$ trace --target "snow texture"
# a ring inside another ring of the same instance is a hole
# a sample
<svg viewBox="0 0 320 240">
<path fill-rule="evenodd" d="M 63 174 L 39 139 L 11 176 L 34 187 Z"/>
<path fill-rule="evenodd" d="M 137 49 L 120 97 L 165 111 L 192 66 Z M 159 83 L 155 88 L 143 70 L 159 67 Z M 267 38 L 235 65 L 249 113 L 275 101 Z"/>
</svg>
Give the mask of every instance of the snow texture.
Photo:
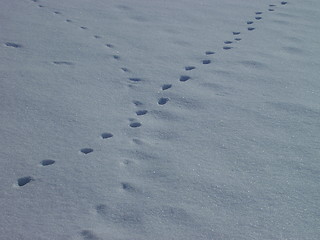
<svg viewBox="0 0 320 240">
<path fill-rule="evenodd" d="M 0 168 L 0 238 L 8 240 L 129 240 L 142 239 L 203 240 L 320 239 L 320 80 L 320 30 L 318 23 L 320 12 L 320 1 L 278 0 L 57 0 L 7 0 L 0 3 L 0 129 L 1 133 Z"/>
</svg>

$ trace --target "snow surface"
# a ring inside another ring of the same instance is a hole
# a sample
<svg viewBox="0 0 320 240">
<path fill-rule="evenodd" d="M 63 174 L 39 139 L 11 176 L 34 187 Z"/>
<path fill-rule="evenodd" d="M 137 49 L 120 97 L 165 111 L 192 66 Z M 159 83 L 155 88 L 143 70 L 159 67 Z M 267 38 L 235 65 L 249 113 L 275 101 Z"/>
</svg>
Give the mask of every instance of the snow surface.
<svg viewBox="0 0 320 240">
<path fill-rule="evenodd" d="M 0 4 L 0 115 L 1 146 L 0 153 L 0 239 L 13 240 L 65 240 L 212 239 L 320 239 L 320 80 L 320 30 L 319 26 L 320 4 L 318 0 L 298 1 L 250 0 L 4 0 Z"/>
</svg>

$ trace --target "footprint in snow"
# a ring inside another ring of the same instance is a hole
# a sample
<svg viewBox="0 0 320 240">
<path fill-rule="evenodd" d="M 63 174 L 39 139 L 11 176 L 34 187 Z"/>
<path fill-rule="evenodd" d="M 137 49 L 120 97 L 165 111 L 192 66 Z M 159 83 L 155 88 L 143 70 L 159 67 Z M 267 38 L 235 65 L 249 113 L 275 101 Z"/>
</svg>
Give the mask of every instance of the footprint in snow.
<svg viewBox="0 0 320 240">
<path fill-rule="evenodd" d="M 233 32 L 233 35 L 239 35 L 241 33 L 239 32 Z"/>
<path fill-rule="evenodd" d="M 163 97 L 159 99 L 158 102 L 159 105 L 165 105 L 169 100 L 169 98 L 165 98 Z"/>
<path fill-rule="evenodd" d="M 133 128 L 136 128 L 141 127 L 142 124 L 140 122 L 134 121 L 130 123 L 129 126 Z"/>
<path fill-rule="evenodd" d="M 135 82 L 140 82 L 143 80 L 140 78 L 129 78 L 130 81 Z"/>
<path fill-rule="evenodd" d="M 140 116 L 143 115 L 147 114 L 149 112 L 146 110 L 138 110 L 137 112 L 136 110 L 136 115 Z"/>
<path fill-rule="evenodd" d="M 226 41 L 223 43 L 227 44 L 231 44 L 233 42 L 231 41 Z"/>
<path fill-rule="evenodd" d="M 84 154 L 88 154 L 93 152 L 93 149 L 91 148 L 83 148 L 79 151 Z"/>
<path fill-rule="evenodd" d="M 82 26 L 79 28 L 86 30 L 89 28 Z"/>
<path fill-rule="evenodd" d="M 20 187 L 25 185 L 32 181 L 34 181 L 34 179 L 30 176 L 25 176 L 27 177 L 22 177 L 17 180 L 18 186 L 20 186 Z"/>
<path fill-rule="evenodd" d="M 70 65 L 68 66 L 75 65 L 71 62 L 65 61 L 54 61 L 53 63 L 57 65 Z"/>
<path fill-rule="evenodd" d="M 57 11 L 54 11 L 54 14 L 61 15 L 61 12 Z"/>
<path fill-rule="evenodd" d="M 162 90 L 166 90 L 171 88 L 172 86 L 172 84 L 165 84 L 163 85 L 162 86 Z"/>
<path fill-rule="evenodd" d="M 247 21 L 247 24 L 250 25 L 254 23 L 253 21 Z"/>
<path fill-rule="evenodd" d="M 256 15 L 260 15 L 264 12 L 259 11 L 255 13 Z"/>
<path fill-rule="evenodd" d="M 228 46 L 224 46 L 223 48 L 224 50 L 228 50 L 232 49 L 232 47 Z"/>
<path fill-rule="evenodd" d="M 185 70 L 188 71 L 195 69 L 197 67 L 191 66 L 187 66 L 186 65 Z"/>
<path fill-rule="evenodd" d="M 180 79 L 178 79 L 182 82 L 185 82 L 189 80 L 191 78 L 189 76 L 184 75 L 180 76 Z"/>
<path fill-rule="evenodd" d="M 8 47 L 18 48 L 22 48 L 22 45 L 20 44 L 15 43 L 11 42 L 7 42 L 4 44 Z"/>
<path fill-rule="evenodd" d="M 81 231 L 80 235 L 82 236 L 84 240 L 100 240 L 100 238 L 95 235 L 94 232 L 93 232 L 89 230 L 84 230 L 82 231 Z"/>
<path fill-rule="evenodd" d="M 117 60 L 121 59 L 120 58 L 120 56 L 118 55 L 113 55 L 113 58 Z"/>
<path fill-rule="evenodd" d="M 40 162 L 42 166 L 47 166 L 52 165 L 56 162 L 54 161 L 56 160 L 46 159 L 44 160 L 43 160 Z"/>
<path fill-rule="evenodd" d="M 261 20 L 263 18 L 259 16 L 258 16 L 254 18 L 257 20 Z"/>
<path fill-rule="evenodd" d="M 73 20 L 67 19 L 66 18 L 66 22 L 71 23 L 72 21 Z"/>
<path fill-rule="evenodd" d="M 241 41 L 241 38 L 236 38 L 233 40 L 240 41 Z"/>
<path fill-rule="evenodd" d="M 113 134 L 106 132 L 101 134 L 101 138 L 104 139 L 112 138 L 113 136 Z"/>
<path fill-rule="evenodd" d="M 207 59 L 206 59 L 201 62 L 205 65 L 206 65 L 211 63 L 211 60 Z"/>
<path fill-rule="evenodd" d="M 286 5 L 288 3 L 286 1 L 282 1 L 281 4 L 282 5 Z"/>
<path fill-rule="evenodd" d="M 252 31 L 256 28 L 253 27 L 250 27 L 249 26 L 248 31 Z"/>
<path fill-rule="evenodd" d="M 102 37 L 98 35 L 94 35 L 94 38 L 98 39 L 102 38 Z"/>
<path fill-rule="evenodd" d="M 120 69 L 124 72 L 129 72 L 131 71 L 127 68 L 123 67 Z"/>
<path fill-rule="evenodd" d="M 212 51 L 211 51 L 206 51 L 205 54 L 208 55 L 212 55 L 216 53 Z"/>
</svg>

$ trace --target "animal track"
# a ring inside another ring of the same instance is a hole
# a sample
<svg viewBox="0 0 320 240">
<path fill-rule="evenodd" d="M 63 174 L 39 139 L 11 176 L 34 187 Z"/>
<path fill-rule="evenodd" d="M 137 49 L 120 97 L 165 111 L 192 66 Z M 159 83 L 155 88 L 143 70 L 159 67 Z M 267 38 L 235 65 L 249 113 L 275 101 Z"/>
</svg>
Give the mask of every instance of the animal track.
<svg viewBox="0 0 320 240">
<path fill-rule="evenodd" d="M 282 5 L 286 5 L 288 3 L 286 1 L 282 1 L 281 4 Z"/>
<path fill-rule="evenodd" d="M 11 42 L 6 42 L 5 45 L 9 47 L 18 48 L 22 48 L 22 45 L 20 44 L 15 43 Z"/>
<path fill-rule="evenodd" d="M 41 163 L 42 166 L 46 166 L 51 165 L 55 163 L 55 160 L 47 159 L 46 160 L 42 160 Z"/>
<path fill-rule="evenodd" d="M 130 72 L 128 68 L 123 67 L 123 68 L 120 69 L 124 72 Z"/>
<path fill-rule="evenodd" d="M 92 148 L 82 148 L 80 151 L 85 154 L 88 154 L 94 151 L 93 150 Z"/>
<path fill-rule="evenodd" d="M 197 67 L 191 66 L 187 66 L 186 65 L 185 70 L 188 71 L 195 69 Z"/>
<path fill-rule="evenodd" d="M 159 105 L 163 105 L 167 103 L 169 100 L 169 98 L 165 98 L 163 97 L 159 99 L 158 102 Z"/>
<path fill-rule="evenodd" d="M 130 127 L 135 128 L 141 127 L 141 123 L 137 122 L 133 122 L 129 124 Z"/>
<path fill-rule="evenodd" d="M 84 231 L 81 231 L 80 235 L 82 236 L 84 240 L 98 240 L 101 238 L 98 238 L 92 231 L 86 230 L 82 230 Z"/>
<path fill-rule="evenodd" d="M 165 84 L 163 85 L 162 86 L 162 90 L 166 90 L 171 88 L 172 86 L 172 84 Z"/>
<path fill-rule="evenodd" d="M 248 30 L 250 31 L 252 31 L 256 28 L 252 27 L 249 27 Z"/>
<path fill-rule="evenodd" d="M 105 139 L 113 137 L 113 134 L 106 132 L 107 133 L 102 133 L 101 136 L 102 139 Z"/>
<path fill-rule="evenodd" d="M 236 38 L 233 40 L 239 41 L 242 39 L 240 38 Z"/>
<path fill-rule="evenodd" d="M 207 60 L 203 60 L 202 62 L 204 65 L 212 63 L 211 62 L 211 60 L 205 59 Z"/>
<path fill-rule="evenodd" d="M 255 17 L 256 20 L 261 20 L 263 18 L 261 17 Z"/>
<path fill-rule="evenodd" d="M 80 28 L 85 30 L 89 28 L 82 26 Z"/>
<path fill-rule="evenodd" d="M 239 35 L 241 33 L 239 32 L 233 32 L 233 35 Z"/>
<path fill-rule="evenodd" d="M 62 12 L 56 11 L 54 11 L 55 14 L 60 15 L 61 13 Z"/>
<path fill-rule="evenodd" d="M 20 186 L 20 187 L 25 185 L 32 181 L 34 181 L 34 179 L 30 176 L 26 176 L 28 177 L 23 177 L 18 179 L 17 182 L 18 182 L 18 186 Z"/>
<path fill-rule="evenodd" d="M 260 15 L 264 12 L 259 12 L 261 11 L 255 13 L 256 15 Z"/>
<path fill-rule="evenodd" d="M 117 60 L 121 59 L 120 58 L 120 56 L 118 55 L 113 55 L 113 58 Z"/>
<path fill-rule="evenodd" d="M 182 82 L 188 81 L 190 78 L 189 76 L 183 75 L 179 77 L 181 78 L 179 80 Z"/>
<path fill-rule="evenodd" d="M 212 55 L 216 53 L 212 51 L 211 51 L 206 51 L 205 54 L 208 55 Z"/>
<path fill-rule="evenodd" d="M 142 102 L 138 101 L 133 101 L 133 104 L 136 106 L 142 106 L 144 104 Z"/>
<path fill-rule="evenodd" d="M 70 66 L 74 64 L 72 62 L 64 61 L 54 61 L 53 63 L 57 65 L 69 65 Z"/>
<path fill-rule="evenodd" d="M 121 185 L 122 189 L 129 192 L 138 192 L 138 190 L 131 184 L 126 182 L 122 182 Z"/>
<path fill-rule="evenodd" d="M 98 39 L 102 38 L 102 37 L 98 35 L 94 35 L 94 38 Z"/>
<path fill-rule="evenodd" d="M 115 47 L 111 44 L 106 44 L 104 45 L 110 48 L 114 48 Z"/>
<path fill-rule="evenodd" d="M 65 21 L 71 23 L 73 21 L 69 19 L 68 19 Z"/>
<path fill-rule="evenodd" d="M 224 46 L 223 48 L 224 50 L 228 50 L 232 49 L 232 47 L 228 46 Z"/>
<path fill-rule="evenodd" d="M 268 11 L 274 11 L 274 9 L 269 8 Z"/>
<path fill-rule="evenodd" d="M 148 111 L 146 110 L 138 110 L 137 112 L 136 110 L 136 115 L 138 115 L 138 116 L 147 114 Z"/>
<path fill-rule="evenodd" d="M 255 23 L 252 21 L 247 21 L 248 26 L 249 25 Z"/>
<path fill-rule="evenodd" d="M 223 43 L 227 44 L 231 44 L 233 42 L 231 41 L 226 41 Z"/>
<path fill-rule="evenodd" d="M 129 78 L 130 81 L 135 82 L 139 82 L 143 80 L 140 78 Z"/>
</svg>

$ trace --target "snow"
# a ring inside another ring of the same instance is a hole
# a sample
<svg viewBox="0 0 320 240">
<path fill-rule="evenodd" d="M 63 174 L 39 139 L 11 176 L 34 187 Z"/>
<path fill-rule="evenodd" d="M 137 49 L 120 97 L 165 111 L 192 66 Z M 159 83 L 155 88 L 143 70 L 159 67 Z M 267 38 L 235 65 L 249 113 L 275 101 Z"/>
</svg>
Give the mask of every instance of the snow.
<svg viewBox="0 0 320 240">
<path fill-rule="evenodd" d="M 74 240 L 191 239 L 317 239 L 320 234 L 319 218 L 320 214 L 320 147 L 320 61 L 318 17 L 320 9 L 320 1 L 230 0 L 166 0 L 158 1 L 136 0 L 59 0 L 12 0 L 1 2 L 0 53 L 0 129 L 1 133 L 0 168 L 0 227 L 1 239 L 12 240 L 69 239 Z"/>
</svg>

